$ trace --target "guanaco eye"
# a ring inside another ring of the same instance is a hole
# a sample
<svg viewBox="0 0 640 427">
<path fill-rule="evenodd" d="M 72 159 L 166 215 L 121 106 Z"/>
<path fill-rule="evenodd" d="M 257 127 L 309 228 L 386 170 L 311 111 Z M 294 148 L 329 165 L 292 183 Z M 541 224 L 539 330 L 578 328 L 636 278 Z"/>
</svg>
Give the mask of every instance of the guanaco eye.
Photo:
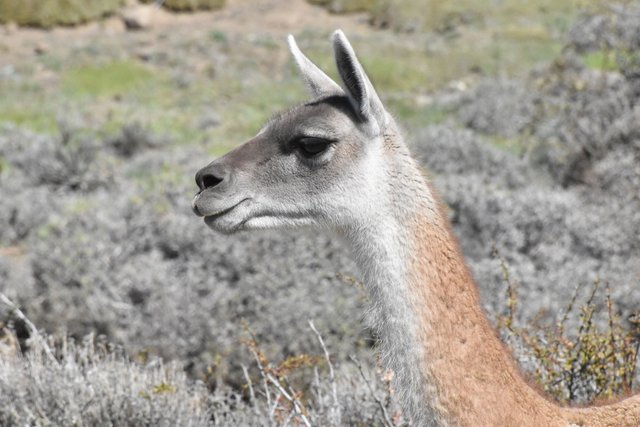
<svg viewBox="0 0 640 427">
<path fill-rule="evenodd" d="M 320 154 L 328 149 L 332 142 L 332 141 L 321 138 L 311 137 L 304 137 L 296 140 L 296 147 L 301 154 L 305 157 L 310 158 L 314 157 Z"/>
</svg>

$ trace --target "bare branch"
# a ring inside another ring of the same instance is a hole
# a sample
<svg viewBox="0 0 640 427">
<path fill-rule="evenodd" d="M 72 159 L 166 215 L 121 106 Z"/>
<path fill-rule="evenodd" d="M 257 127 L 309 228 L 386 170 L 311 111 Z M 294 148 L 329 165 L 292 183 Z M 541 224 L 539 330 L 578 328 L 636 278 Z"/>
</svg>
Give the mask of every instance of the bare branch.
<svg viewBox="0 0 640 427">
<path fill-rule="evenodd" d="M 35 325 L 27 318 L 17 305 L 12 302 L 4 293 L 0 293 L 0 300 L 5 304 L 11 308 L 16 317 L 23 321 L 30 331 L 32 337 L 39 342 L 43 349 L 47 357 L 52 363 L 57 365 L 58 363 L 52 351 L 48 345 L 46 341 L 39 332 Z"/>
<path fill-rule="evenodd" d="M 332 395 L 334 406 L 332 412 L 334 412 L 335 420 L 338 421 L 341 419 L 340 406 L 338 399 L 337 392 L 337 386 L 336 382 L 335 375 L 332 363 L 330 359 L 330 355 L 322 337 L 311 320 L 308 320 L 309 325 L 312 330 L 315 334 L 322 348 L 328 365 L 329 371 L 330 381 L 332 389 Z"/>
<path fill-rule="evenodd" d="M 250 401 L 253 406 L 254 410 L 255 413 L 258 414 L 258 410 L 257 405 L 255 394 L 253 387 L 252 381 L 249 375 L 247 367 L 243 364 L 241 366 L 244 375 L 247 382 L 248 390 L 249 388 Z"/>
<path fill-rule="evenodd" d="M 265 369 L 257 352 L 255 348 L 249 345 L 249 347 L 256 360 L 261 375 L 263 380 L 263 385 L 265 396 L 267 400 L 267 404 L 271 409 L 269 412 L 269 420 L 272 426 L 274 422 L 273 416 L 274 418 L 275 411 L 278 405 L 277 398 L 273 406 L 271 396 L 268 385 Z"/>
<path fill-rule="evenodd" d="M 307 427 L 311 427 L 310 422 L 304 414 L 301 406 L 300 405 L 293 392 L 289 393 L 285 390 L 277 379 L 273 377 L 273 375 L 267 372 L 267 377 L 272 384 L 276 387 L 283 397 L 285 397 L 293 406 L 295 412 L 299 415 L 303 422 Z"/>
<path fill-rule="evenodd" d="M 349 357 L 352 362 L 356 365 L 372 396 L 379 406 L 381 410 L 383 415 L 383 419 L 385 426 L 390 427 L 395 427 L 388 414 L 386 408 L 381 400 L 377 396 L 374 391 L 369 380 L 365 374 L 361 364 L 358 360 L 354 355 L 350 355 Z"/>
</svg>

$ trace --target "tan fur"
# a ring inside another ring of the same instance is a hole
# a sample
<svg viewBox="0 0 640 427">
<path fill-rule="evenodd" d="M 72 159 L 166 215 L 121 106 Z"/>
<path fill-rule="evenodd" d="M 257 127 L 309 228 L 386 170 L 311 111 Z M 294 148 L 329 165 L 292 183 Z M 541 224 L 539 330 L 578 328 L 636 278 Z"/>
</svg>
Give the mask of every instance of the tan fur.
<svg viewBox="0 0 640 427">
<path fill-rule="evenodd" d="M 394 372 L 394 387 L 405 417 L 415 426 L 640 426 L 640 397 L 636 396 L 611 405 L 586 408 L 562 408 L 547 400 L 523 380 L 510 354 L 504 347 L 482 311 L 476 288 L 437 200 L 412 158 L 390 115 L 386 111 L 344 34 L 337 30 L 332 37 L 335 58 L 345 91 L 304 56 L 290 36 L 289 45 L 314 100 L 275 117 L 249 143 L 216 160 L 198 172 L 196 179 L 200 190 L 193 199 L 192 208 L 214 230 L 229 234 L 240 230 L 310 225 L 328 227 L 343 234 L 350 245 L 370 296 L 372 327 L 380 338 L 378 350 L 384 367 Z M 299 142 L 300 134 L 335 141 L 312 159 L 300 152 Z"/>
<path fill-rule="evenodd" d="M 548 401 L 527 384 L 521 376 L 512 358 L 499 339 L 481 309 L 476 286 L 462 258 L 456 241 L 442 212 L 438 214 L 435 223 L 432 215 L 416 218 L 412 225 L 415 255 L 411 262 L 410 291 L 415 297 L 412 302 L 420 322 L 418 337 L 425 349 L 424 377 L 436 385 L 443 414 L 451 425 L 472 426 L 563 426 L 569 425 L 588 426 L 640 426 L 640 396 L 635 396 L 612 405 L 587 408 L 562 408 Z"/>
</svg>

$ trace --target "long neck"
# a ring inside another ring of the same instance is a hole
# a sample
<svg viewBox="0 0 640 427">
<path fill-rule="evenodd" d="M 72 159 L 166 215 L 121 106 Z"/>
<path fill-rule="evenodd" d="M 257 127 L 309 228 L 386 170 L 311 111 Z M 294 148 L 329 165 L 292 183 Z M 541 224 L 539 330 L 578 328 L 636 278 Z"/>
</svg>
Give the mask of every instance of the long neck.
<svg viewBox="0 0 640 427">
<path fill-rule="evenodd" d="M 384 366 L 393 371 L 396 391 L 406 416 L 417 426 L 440 425 L 553 425 L 552 420 L 558 420 L 559 409 L 542 398 L 522 380 L 510 356 L 503 347 L 481 309 L 475 285 L 463 260 L 449 226 L 424 178 L 411 162 L 393 176 L 398 180 L 393 189 L 393 199 L 388 201 L 387 211 L 349 235 L 359 265 L 370 294 L 372 323 L 379 336 L 379 350 Z"/>
</svg>

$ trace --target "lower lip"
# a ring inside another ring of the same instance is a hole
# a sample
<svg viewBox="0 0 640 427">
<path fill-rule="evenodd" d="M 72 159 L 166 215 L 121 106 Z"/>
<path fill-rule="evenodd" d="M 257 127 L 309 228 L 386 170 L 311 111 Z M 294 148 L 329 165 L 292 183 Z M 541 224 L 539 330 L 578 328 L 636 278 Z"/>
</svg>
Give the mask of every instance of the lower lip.
<svg viewBox="0 0 640 427">
<path fill-rule="evenodd" d="M 217 219 L 225 215 L 229 212 L 235 208 L 235 205 L 234 207 L 217 212 L 213 214 L 209 214 L 203 217 L 206 224 L 210 224 L 211 223 Z"/>
<path fill-rule="evenodd" d="M 244 198 L 234 205 L 222 210 L 218 211 L 214 213 L 202 214 L 199 209 L 195 208 L 200 216 L 204 217 L 205 223 L 209 225 L 219 218 L 220 218 L 226 215 L 230 212 L 234 210 L 240 205 L 250 199 L 248 198 Z M 197 202 L 197 195 L 195 200 Z M 194 203 L 195 206 L 195 201 Z"/>
<path fill-rule="evenodd" d="M 204 222 L 206 225 L 215 229 L 217 229 L 218 228 L 213 225 L 218 221 L 218 219 L 225 215 L 210 215 L 204 217 Z"/>
</svg>

